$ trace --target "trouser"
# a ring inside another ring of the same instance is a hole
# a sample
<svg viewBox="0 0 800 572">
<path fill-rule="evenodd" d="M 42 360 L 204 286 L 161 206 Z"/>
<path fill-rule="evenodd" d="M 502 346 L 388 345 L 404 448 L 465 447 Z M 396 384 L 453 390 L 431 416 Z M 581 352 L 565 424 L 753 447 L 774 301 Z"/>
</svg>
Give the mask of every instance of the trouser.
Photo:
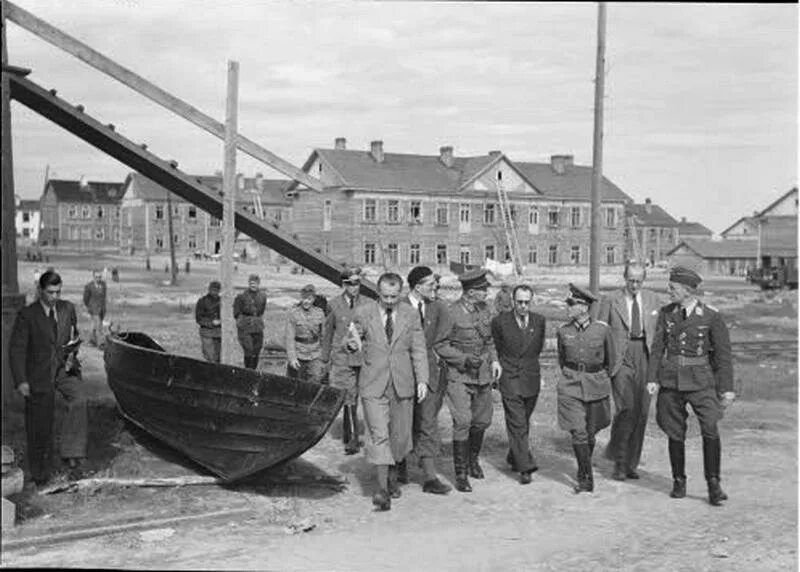
<svg viewBox="0 0 800 572">
<path fill-rule="evenodd" d="M 468 384 L 458 381 L 451 381 L 447 383 L 446 396 L 453 420 L 453 441 L 464 441 L 468 439 L 470 431 L 485 431 L 491 424 L 493 408 L 491 388 L 489 384 L 482 385 Z"/>
<path fill-rule="evenodd" d="M 299 360 L 300 367 L 296 369 L 287 364 L 287 377 L 298 379 L 315 383 L 321 383 L 325 373 L 325 368 L 324 364 L 320 358 L 315 358 L 310 360 Z"/>
<path fill-rule="evenodd" d="M 62 458 L 83 458 L 87 456 L 88 425 L 88 412 L 87 401 L 81 386 L 82 381 L 79 377 L 62 375 L 56 380 L 54 389 L 33 392 L 26 398 L 25 409 L 28 465 L 33 479 L 37 481 L 44 481 L 48 479 L 52 470 L 52 462 L 56 392 L 61 395 L 66 405 L 66 409 L 60 429 L 60 454 Z"/>
<path fill-rule="evenodd" d="M 221 338 L 205 337 L 201 336 L 201 340 L 202 354 L 207 361 L 214 363 L 220 363 L 221 357 Z"/>
<path fill-rule="evenodd" d="M 565 395 L 558 395 L 558 414 L 560 427 L 570 432 L 573 445 L 581 445 L 586 444 L 593 448 L 596 433 L 610 424 L 610 406 L 608 397 L 598 400 L 585 402 L 578 398 Z"/>
<path fill-rule="evenodd" d="M 524 396 L 512 394 L 502 394 L 502 400 L 509 443 L 509 447 L 514 466 L 519 472 L 528 472 L 536 469 L 537 465 L 530 446 L 530 418 L 535 408 L 538 398 L 538 394 L 531 396 Z"/>
<path fill-rule="evenodd" d="M 329 377 L 329 382 L 331 386 L 344 390 L 345 394 L 344 405 L 356 405 L 358 396 L 357 384 L 360 371 L 360 367 L 355 367 L 344 364 L 333 362 L 331 366 Z"/>
<path fill-rule="evenodd" d="M 440 440 L 438 422 L 438 418 L 446 393 L 447 383 L 440 381 L 435 391 L 431 390 L 423 401 L 415 403 L 414 433 L 416 440 L 414 446 L 419 458 L 436 458 L 440 449 Z"/>
<path fill-rule="evenodd" d="M 695 391 L 679 391 L 675 389 L 661 387 L 659 391 L 656 406 L 656 420 L 658 425 L 670 439 L 677 441 L 685 441 L 687 425 L 686 420 L 688 416 L 687 404 L 691 406 L 699 422 L 702 438 L 707 439 L 719 439 L 717 424 L 722 415 L 722 411 L 715 389 L 706 389 Z"/>
<path fill-rule="evenodd" d="M 404 459 L 411 449 L 411 430 L 413 411 L 413 397 L 400 398 L 397 394 L 391 381 L 381 397 L 362 397 L 363 411 L 365 422 L 367 438 L 365 449 L 366 460 L 372 464 L 381 465 L 392 465 Z"/>
<path fill-rule="evenodd" d="M 90 314 L 92 325 L 90 338 L 90 342 L 98 346 L 104 345 L 105 341 L 105 337 L 103 333 L 103 322 L 104 316 L 101 314 Z"/>
<path fill-rule="evenodd" d="M 246 333 L 239 331 L 238 336 L 239 341 L 243 349 L 244 357 L 244 367 L 252 369 L 256 369 L 257 367 L 264 338 L 263 331 Z"/>
<path fill-rule="evenodd" d="M 646 391 L 648 359 L 645 340 L 629 340 L 622 366 L 612 380 L 612 392 L 614 400 L 615 411 L 607 455 L 617 463 L 622 465 L 627 469 L 636 469 L 640 461 L 650 403 L 650 394 Z"/>
</svg>

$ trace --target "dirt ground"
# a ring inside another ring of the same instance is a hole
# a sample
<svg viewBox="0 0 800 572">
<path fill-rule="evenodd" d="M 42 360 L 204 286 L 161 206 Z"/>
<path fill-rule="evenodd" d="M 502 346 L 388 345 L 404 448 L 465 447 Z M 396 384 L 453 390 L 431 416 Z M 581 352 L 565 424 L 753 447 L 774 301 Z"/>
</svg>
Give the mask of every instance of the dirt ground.
<svg viewBox="0 0 800 572">
<path fill-rule="evenodd" d="M 654 423 L 652 406 L 639 481 L 611 481 L 612 464 L 600 455 L 610 432 L 601 431 L 595 456 L 596 492 L 576 496 L 571 489 L 576 468 L 567 434 L 556 427 L 555 384 L 559 373 L 553 363 L 543 363 L 543 390 L 533 418 L 532 444 L 540 469 L 529 486 L 521 486 L 505 464 L 507 441 L 499 395 L 495 395 L 495 412 L 482 457 L 486 480 L 473 480 L 474 493 L 437 496 L 421 493 L 421 472 L 413 466 L 411 480 L 389 512 L 372 511 L 372 471 L 361 456 L 343 456 L 338 422 L 319 444 L 294 461 L 233 487 L 201 486 L 174 488 L 105 488 L 44 496 L 27 491 L 18 497 L 19 525 L 3 535 L 2 567 L 92 567 L 152 569 L 385 570 L 787 570 L 797 569 L 797 356 L 742 356 L 735 363 L 735 385 L 740 397 L 721 423 L 723 486 L 731 499 L 721 508 L 706 503 L 700 435 L 693 417 L 687 448 L 688 497 L 679 501 L 668 498 L 671 483 L 665 437 Z M 192 306 L 216 271 L 213 263 L 197 262 L 175 287 L 164 286 L 163 261 L 148 274 L 140 260 L 107 257 L 103 262 L 120 268 L 121 282 L 111 284 L 110 317 L 125 329 L 149 332 L 169 351 L 200 357 Z M 106 382 L 99 349 L 82 348 L 86 383 L 93 402 L 89 469 L 97 476 L 130 477 L 197 475 L 200 470 L 118 417 Z M 797 338 L 797 293 L 765 296 L 736 279 L 709 280 L 705 298 L 724 312 L 734 340 Z M 31 537 L 83 528 L 244 508 L 246 513 L 66 542 L 8 548 L 10 544 Z M 310 275 L 266 274 L 266 270 L 240 263 L 237 275 L 243 285 L 248 272 L 263 270 L 270 299 L 268 319 L 280 329 L 285 311 L 305 282 L 313 282 L 329 296 L 339 289 Z M 563 319 L 562 300 L 566 282 L 582 278 L 566 274 L 535 278 L 537 310 L 547 316 L 549 334 Z M 65 278 L 64 297 L 78 302 L 92 263 L 79 256 L 50 259 Z M 445 406 L 440 419 L 443 445 L 438 467 L 443 480 L 453 483 L 449 412 Z M 22 454 L 22 423 L 18 413 L 3 421 L 3 441 Z M 348 485 L 341 491 L 321 482 L 296 485 L 294 478 L 309 479 L 323 475 L 345 478 Z M 35 265 L 21 262 L 20 271 L 22 290 Z M 663 291 L 665 275 L 653 274 L 650 286 Z M 601 278 L 606 289 L 621 283 L 617 274 Z M 80 315 L 81 329 L 88 332 L 88 315 Z M 447 288 L 445 296 L 456 296 L 457 290 Z"/>
</svg>

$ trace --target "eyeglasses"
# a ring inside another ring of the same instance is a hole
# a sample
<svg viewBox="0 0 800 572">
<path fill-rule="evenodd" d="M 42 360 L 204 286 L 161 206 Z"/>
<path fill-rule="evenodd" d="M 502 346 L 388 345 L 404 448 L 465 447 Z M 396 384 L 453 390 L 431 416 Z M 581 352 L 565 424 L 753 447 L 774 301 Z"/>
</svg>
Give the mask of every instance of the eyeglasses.
<svg viewBox="0 0 800 572">
<path fill-rule="evenodd" d="M 515 300 L 516 305 L 517 304 L 524 305 L 529 305 L 531 302 L 531 300 Z"/>
<path fill-rule="evenodd" d="M 636 284 L 642 284 L 643 282 L 643 280 L 639 279 L 627 279 L 627 283 Z"/>
</svg>

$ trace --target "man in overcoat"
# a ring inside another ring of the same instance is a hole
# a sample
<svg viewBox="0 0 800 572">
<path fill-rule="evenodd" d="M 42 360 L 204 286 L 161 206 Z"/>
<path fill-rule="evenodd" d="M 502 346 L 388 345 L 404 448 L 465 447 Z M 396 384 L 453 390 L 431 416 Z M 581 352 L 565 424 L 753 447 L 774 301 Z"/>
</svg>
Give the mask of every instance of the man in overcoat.
<svg viewBox="0 0 800 572">
<path fill-rule="evenodd" d="M 98 269 L 93 269 L 93 280 L 87 283 L 84 288 L 83 297 L 83 301 L 92 321 L 92 331 L 90 339 L 90 343 L 95 346 L 104 347 L 105 339 L 103 332 L 103 321 L 105 317 L 107 306 L 107 287 L 106 283 L 102 278 L 102 272 Z"/>
<path fill-rule="evenodd" d="M 533 297 L 533 289 L 524 283 L 514 287 L 511 296 L 514 307 L 513 311 L 500 313 L 492 321 L 491 326 L 494 343 L 502 370 L 499 385 L 504 411 L 509 444 L 508 462 L 514 471 L 519 471 L 521 484 L 530 484 L 532 474 L 538 468 L 530 447 L 530 418 L 536 406 L 540 389 L 540 371 L 539 356 L 544 346 L 545 334 L 545 317 L 530 310 Z"/>
</svg>

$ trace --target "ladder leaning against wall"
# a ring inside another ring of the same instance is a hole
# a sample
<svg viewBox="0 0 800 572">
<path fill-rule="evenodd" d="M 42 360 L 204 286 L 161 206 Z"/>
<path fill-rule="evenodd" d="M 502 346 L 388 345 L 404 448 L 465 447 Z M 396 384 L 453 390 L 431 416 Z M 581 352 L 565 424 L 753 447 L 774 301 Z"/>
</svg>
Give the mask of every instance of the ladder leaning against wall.
<svg viewBox="0 0 800 572">
<path fill-rule="evenodd" d="M 513 266 L 515 275 L 519 277 L 522 273 L 522 267 L 520 257 L 520 249 L 516 229 L 516 224 L 511 209 L 507 194 L 501 181 L 497 180 L 497 187 L 500 214 L 505 232 L 506 242 Z"/>
</svg>

